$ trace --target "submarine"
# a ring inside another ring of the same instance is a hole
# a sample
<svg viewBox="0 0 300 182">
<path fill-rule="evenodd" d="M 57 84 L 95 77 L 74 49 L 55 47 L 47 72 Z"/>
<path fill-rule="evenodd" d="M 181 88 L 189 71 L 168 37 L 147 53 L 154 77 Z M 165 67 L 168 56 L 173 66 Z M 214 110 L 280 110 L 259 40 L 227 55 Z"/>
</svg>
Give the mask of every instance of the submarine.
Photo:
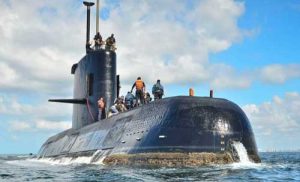
<svg viewBox="0 0 300 182">
<path fill-rule="evenodd" d="M 87 9 L 86 53 L 82 59 L 71 67 L 71 72 L 74 76 L 74 88 L 73 99 L 53 99 L 48 101 L 73 104 L 72 127 L 49 138 L 41 147 L 37 155 L 38 159 L 48 158 L 57 159 L 68 157 L 75 158 L 85 156 L 91 156 L 91 162 L 101 160 L 108 165 L 143 165 L 166 166 L 190 166 L 212 164 L 225 164 L 240 161 L 233 143 L 238 142 L 243 144 L 251 161 L 256 163 L 260 162 L 254 135 L 248 118 L 238 105 L 226 99 L 213 97 L 211 93 L 210 97 L 188 96 L 175 96 L 153 101 L 134 108 L 105 119 L 98 120 L 98 107 L 97 102 L 100 97 L 106 98 L 106 111 L 113 104 L 115 99 L 119 97 L 120 81 L 117 72 L 117 56 L 115 50 L 101 47 L 90 47 L 90 10 L 94 3 L 90 2 L 83 2 Z M 99 7 L 97 2 L 96 32 L 99 32 Z"/>
</svg>

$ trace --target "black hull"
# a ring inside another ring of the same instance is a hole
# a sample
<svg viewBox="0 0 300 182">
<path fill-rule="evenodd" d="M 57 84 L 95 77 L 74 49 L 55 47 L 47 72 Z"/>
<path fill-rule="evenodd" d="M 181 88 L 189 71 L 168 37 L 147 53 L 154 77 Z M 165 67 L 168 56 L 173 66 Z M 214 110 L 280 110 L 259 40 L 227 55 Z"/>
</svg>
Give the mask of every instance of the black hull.
<svg viewBox="0 0 300 182">
<path fill-rule="evenodd" d="M 95 151 L 99 150 L 99 156 L 103 157 L 118 154 L 162 153 L 214 153 L 221 154 L 226 152 L 231 153 L 233 141 L 240 141 L 245 147 L 251 160 L 255 162 L 260 161 L 257 151 L 254 135 L 250 124 L 245 114 L 236 104 L 224 99 L 201 97 L 178 96 L 156 101 L 101 121 L 96 122 L 79 129 L 70 129 L 56 135 L 48 139 L 41 148 L 37 157 L 56 157 L 69 156 L 76 157 L 86 155 L 92 155 Z"/>
</svg>

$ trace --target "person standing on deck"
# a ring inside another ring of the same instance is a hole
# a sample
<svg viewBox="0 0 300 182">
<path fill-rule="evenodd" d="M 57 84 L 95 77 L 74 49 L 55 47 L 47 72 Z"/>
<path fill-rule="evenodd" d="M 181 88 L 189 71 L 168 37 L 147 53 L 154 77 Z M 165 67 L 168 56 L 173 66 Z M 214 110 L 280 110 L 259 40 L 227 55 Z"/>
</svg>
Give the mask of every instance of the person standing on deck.
<svg viewBox="0 0 300 182">
<path fill-rule="evenodd" d="M 137 105 L 145 104 L 144 103 L 144 99 L 145 87 L 146 87 L 144 82 L 141 80 L 141 76 L 140 78 L 139 76 L 133 85 L 131 91 L 131 93 L 134 87 L 136 88 L 136 93 Z"/>
<path fill-rule="evenodd" d="M 162 99 L 162 97 L 164 94 L 164 89 L 160 82 L 160 80 L 158 79 L 156 84 L 153 85 L 152 89 L 152 93 L 154 96 L 154 100 Z"/>
</svg>

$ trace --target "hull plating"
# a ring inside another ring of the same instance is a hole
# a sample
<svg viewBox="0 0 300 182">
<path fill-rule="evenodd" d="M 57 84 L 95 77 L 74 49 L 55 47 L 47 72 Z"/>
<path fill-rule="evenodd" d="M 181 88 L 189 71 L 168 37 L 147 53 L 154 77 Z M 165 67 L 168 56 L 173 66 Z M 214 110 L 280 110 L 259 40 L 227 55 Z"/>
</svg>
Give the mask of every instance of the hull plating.
<svg viewBox="0 0 300 182">
<path fill-rule="evenodd" d="M 79 156 L 86 155 L 90 155 L 95 151 L 100 150 L 99 156 L 110 156 L 118 154 L 160 153 L 185 153 L 204 152 L 220 154 L 232 151 L 231 141 L 240 141 L 246 148 L 249 156 L 254 162 L 259 162 L 255 140 L 249 121 L 243 111 L 235 104 L 227 100 L 213 98 L 180 96 L 165 99 L 154 102 L 97 122 L 79 129 L 73 129 L 67 130 L 48 139 L 39 152 L 39 157 Z"/>
</svg>

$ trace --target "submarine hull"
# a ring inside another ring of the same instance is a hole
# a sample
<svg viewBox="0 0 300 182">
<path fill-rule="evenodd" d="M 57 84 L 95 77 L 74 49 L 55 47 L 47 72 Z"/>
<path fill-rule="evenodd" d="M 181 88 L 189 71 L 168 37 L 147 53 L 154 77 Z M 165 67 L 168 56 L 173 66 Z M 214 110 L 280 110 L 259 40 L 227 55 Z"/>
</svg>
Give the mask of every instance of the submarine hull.
<svg viewBox="0 0 300 182">
<path fill-rule="evenodd" d="M 183 160 L 187 157 L 182 155 L 187 154 L 201 155 L 195 158 L 203 161 L 200 164 L 210 160 L 203 160 L 206 156 L 210 156 L 214 158 L 214 163 L 229 163 L 237 160 L 234 155 L 232 143 L 237 140 L 244 145 L 250 159 L 255 162 L 260 162 L 253 132 L 247 117 L 241 109 L 234 103 L 225 99 L 202 97 L 177 96 L 159 100 L 94 123 L 79 129 L 70 129 L 49 138 L 41 148 L 38 154 L 38 158 L 52 157 L 57 158 L 66 156 L 71 157 L 85 156 L 94 155 L 95 158 L 105 158 L 109 160 L 103 160 L 109 164 L 124 163 L 124 160 L 120 160 L 120 155 L 128 159 L 128 156 L 138 156 L 139 159 L 148 157 L 152 158 L 157 158 L 157 154 L 164 154 L 158 156 L 158 159 L 166 158 L 178 160 L 181 156 Z M 222 158 L 222 162 L 218 161 L 220 158 Z"/>
</svg>

